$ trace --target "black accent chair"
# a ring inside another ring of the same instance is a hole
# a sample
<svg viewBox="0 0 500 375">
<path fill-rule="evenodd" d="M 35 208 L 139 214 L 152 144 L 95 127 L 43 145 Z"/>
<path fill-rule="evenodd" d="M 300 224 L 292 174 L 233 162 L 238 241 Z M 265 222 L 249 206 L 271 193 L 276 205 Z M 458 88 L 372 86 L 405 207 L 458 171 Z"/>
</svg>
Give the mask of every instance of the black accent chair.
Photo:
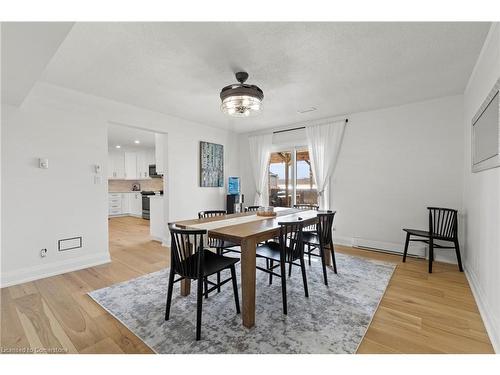
<svg viewBox="0 0 500 375">
<path fill-rule="evenodd" d="M 247 212 L 253 212 L 258 210 L 260 206 L 247 206 L 249 207 L 245 207 L 244 211 Z"/>
<path fill-rule="evenodd" d="M 239 245 L 232 242 L 210 237 L 207 237 L 207 244 L 209 248 L 215 248 L 218 255 L 222 255 L 226 253 L 231 252 L 240 253 L 239 250 L 232 248 L 239 246 Z M 224 210 L 208 210 L 204 211 L 200 211 L 198 214 L 199 219 L 208 218 L 226 215 L 228 213 Z M 220 284 L 220 273 L 217 273 L 217 283 Z M 218 288 L 216 292 L 220 292 L 220 288 Z M 208 298 L 208 292 L 206 296 Z"/>
<path fill-rule="evenodd" d="M 405 262 L 410 241 L 415 241 L 427 243 L 429 246 L 429 261 L 428 272 L 432 274 L 432 263 L 434 260 L 434 248 L 455 248 L 458 263 L 459 271 L 463 272 L 458 239 L 458 211 L 454 209 L 434 207 L 426 207 L 429 211 L 429 230 L 427 231 L 403 228 L 403 230 L 407 233 L 406 238 L 403 256 L 403 262 Z M 445 246 L 434 243 L 435 240 L 450 242 L 453 242 L 454 246 Z M 416 239 L 411 239 L 411 235 L 417 237 Z"/>
<path fill-rule="evenodd" d="M 169 320 L 173 288 L 173 284 L 184 279 L 190 279 L 197 280 L 197 309 L 196 340 L 200 340 L 201 332 L 202 303 L 203 295 L 232 280 L 237 315 L 240 313 L 240 309 L 236 277 L 235 266 L 239 259 L 215 254 L 203 247 L 203 236 L 207 234 L 207 230 L 193 230 L 176 228 L 175 224 L 169 223 L 168 225 L 171 235 L 171 263 L 168 286 L 165 317 L 166 322 Z M 219 283 L 207 290 L 207 277 L 226 269 L 230 269 L 231 277 Z M 176 273 L 181 277 L 174 281 Z M 205 286 L 205 292 L 203 292 L 203 286 Z"/>
<path fill-rule="evenodd" d="M 329 211 L 325 212 L 321 212 L 317 214 L 318 219 L 317 228 L 317 232 L 303 232 L 303 241 L 307 248 L 304 253 L 308 255 L 308 262 L 311 266 L 311 256 L 321 257 L 324 280 L 325 285 L 328 285 L 325 258 L 325 251 L 330 250 L 334 272 L 337 274 L 337 269 L 336 265 L 335 252 L 332 233 L 334 217 L 335 217 L 336 211 Z M 314 253 L 316 249 L 320 250 L 318 254 Z M 291 267 L 289 270 L 289 274 L 291 274 Z"/>
<path fill-rule="evenodd" d="M 280 227 L 279 242 L 269 241 L 264 244 L 257 246 L 256 253 L 257 257 L 266 258 L 266 269 L 258 266 L 256 268 L 269 274 L 269 285 L 273 284 L 272 283 L 273 274 L 281 279 L 282 292 L 283 312 L 286 316 L 287 312 L 286 273 L 286 264 L 298 266 L 301 268 L 304 288 L 305 296 L 309 298 L 305 267 L 302 237 L 303 222 L 298 221 L 294 222 L 279 222 Z M 280 273 L 273 272 L 273 269 L 280 267 Z M 299 264 L 294 262 L 298 260 Z M 273 264 L 276 260 L 277 264 Z"/>
</svg>

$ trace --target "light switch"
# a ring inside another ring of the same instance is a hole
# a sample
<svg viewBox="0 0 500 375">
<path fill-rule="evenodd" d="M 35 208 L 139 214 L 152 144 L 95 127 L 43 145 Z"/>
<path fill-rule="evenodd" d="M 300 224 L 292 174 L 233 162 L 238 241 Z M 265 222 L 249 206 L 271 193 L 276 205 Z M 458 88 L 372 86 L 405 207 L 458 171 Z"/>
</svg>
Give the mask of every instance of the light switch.
<svg viewBox="0 0 500 375">
<path fill-rule="evenodd" d="M 44 169 L 48 169 L 49 165 L 48 162 L 48 158 L 39 158 L 39 168 Z"/>
</svg>

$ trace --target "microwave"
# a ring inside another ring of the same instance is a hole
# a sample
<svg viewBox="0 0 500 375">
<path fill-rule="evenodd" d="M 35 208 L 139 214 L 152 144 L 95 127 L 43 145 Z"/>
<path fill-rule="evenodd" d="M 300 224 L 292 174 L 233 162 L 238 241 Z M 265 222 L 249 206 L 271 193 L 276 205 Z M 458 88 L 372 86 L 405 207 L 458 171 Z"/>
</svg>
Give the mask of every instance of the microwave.
<svg viewBox="0 0 500 375">
<path fill-rule="evenodd" d="M 162 176 L 162 174 L 158 174 L 156 171 L 156 164 L 150 164 L 149 167 L 149 176 L 152 178 L 161 178 Z"/>
</svg>

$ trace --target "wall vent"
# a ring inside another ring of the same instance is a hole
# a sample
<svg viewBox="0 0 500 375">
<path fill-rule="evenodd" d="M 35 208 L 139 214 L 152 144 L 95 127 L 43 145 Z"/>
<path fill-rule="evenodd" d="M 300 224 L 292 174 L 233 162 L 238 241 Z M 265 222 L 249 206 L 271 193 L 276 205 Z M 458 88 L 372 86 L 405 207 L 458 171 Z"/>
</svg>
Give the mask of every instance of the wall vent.
<svg viewBox="0 0 500 375">
<path fill-rule="evenodd" d="M 82 237 L 80 236 L 78 237 L 74 237 L 70 238 L 62 239 L 58 241 L 58 251 L 63 251 L 75 249 L 82 248 Z"/>
</svg>

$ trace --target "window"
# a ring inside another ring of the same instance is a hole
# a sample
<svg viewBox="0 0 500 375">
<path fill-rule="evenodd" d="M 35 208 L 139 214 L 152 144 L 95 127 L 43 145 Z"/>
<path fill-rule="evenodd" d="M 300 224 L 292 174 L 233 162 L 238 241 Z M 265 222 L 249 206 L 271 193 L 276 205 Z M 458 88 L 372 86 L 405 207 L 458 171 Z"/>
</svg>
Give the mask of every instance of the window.
<svg viewBox="0 0 500 375">
<path fill-rule="evenodd" d="M 296 204 L 317 204 L 318 200 L 317 195 L 317 191 L 312 174 L 308 150 L 300 147 L 295 149 L 271 153 L 269 168 L 269 178 L 268 182 L 269 190 L 269 205 L 277 207 L 291 207 Z"/>
<path fill-rule="evenodd" d="M 293 193 L 292 176 L 292 152 L 288 151 L 271 153 L 269 168 L 269 205 L 277 207 L 291 207 L 293 203 L 291 198 Z"/>
</svg>

